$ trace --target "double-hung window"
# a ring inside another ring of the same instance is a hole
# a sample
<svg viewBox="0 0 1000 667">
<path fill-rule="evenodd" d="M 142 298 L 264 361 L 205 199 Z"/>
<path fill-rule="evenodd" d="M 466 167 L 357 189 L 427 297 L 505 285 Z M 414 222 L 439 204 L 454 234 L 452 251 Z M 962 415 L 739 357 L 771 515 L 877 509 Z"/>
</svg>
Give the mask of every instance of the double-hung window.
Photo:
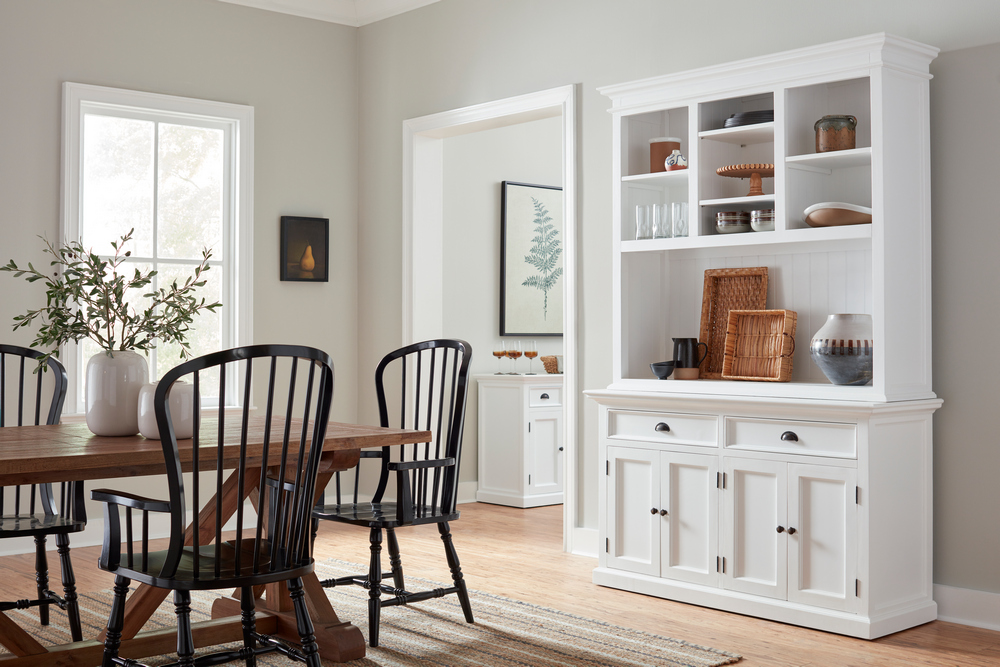
<svg viewBox="0 0 1000 667">
<path fill-rule="evenodd" d="M 188 340 L 193 356 L 250 342 L 253 107 L 71 83 L 64 83 L 63 236 L 106 258 L 114 254 L 111 243 L 134 229 L 126 249 L 132 252 L 121 269 L 156 270 L 154 289 L 191 276 L 206 247 L 211 250 L 210 270 L 202 275 L 208 282 L 196 295 L 224 305 L 214 313 L 204 311 L 196 316 Z M 83 413 L 85 367 L 88 359 L 100 349 L 89 340 L 62 351 L 72 378 L 67 405 Z M 180 362 L 178 345 L 159 344 L 149 352 L 150 376 L 155 379 Z M 227 397 L 240 395 L 233 386 L 226 391 Z"/>
</svg>

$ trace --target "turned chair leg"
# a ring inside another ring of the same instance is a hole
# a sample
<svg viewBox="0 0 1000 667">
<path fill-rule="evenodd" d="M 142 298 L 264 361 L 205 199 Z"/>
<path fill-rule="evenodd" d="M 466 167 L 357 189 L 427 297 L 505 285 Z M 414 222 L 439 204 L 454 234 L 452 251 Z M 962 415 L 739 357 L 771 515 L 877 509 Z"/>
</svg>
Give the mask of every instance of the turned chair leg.
<svg viewBox="0 0 1000 667">
<path fill-rule="evenodd" d="M 380 528 L 371 528 L 370 547 L 371 555 L 369 577 L 369 600 L 368 604 L 369 610 L 369 646 L 378 647 L 379 636 L 381 581 L 382 577 L 380 552 L 381 553 L 382 532 Z"/>
<path fill-rule="evenodd" d="M 301 643 L 301 650 L 306 659 L 305 662 L 308 667 L 321 667 L 321 660 L 319 654 L 319 648 L 316 640 L 314 627 L 308 612 L 304 596 L 302 578 L 295 578 L 287 582 L 290 596 L 296 616 L 297 630 Z"/>
<path fill-rule="evenodd" d="M 174 590 L 174 597 L 175 611 L 177 618 L 177 650 L 178 660 L 177 665 L 181 667 L 194 667 L 194 646 L 190 616 L 191 602 L 190 592 L 185 590 Z"/>
<path fill-rule="evenodd" d="M 46 550 L 46 535 L 36 535 L 34 539 L 36 550 L 35 562 L 37 595 L 39 600 L 45 599 L 48 588 L 48 568 Z M 49 611 L 47 603 L 39 606 L 39 620 L 41 625 L 45 626 L 49 625 Z"/>
<path fill-rule="evenodd" d="M 248 655 L 245 661 L 246 667 L 256 667 L 256 655 L 251 652 L 256 646 L 256 640 L 253 634 L 256 632 L 255 617 L 255 604 L 253 588 L 249 586 L 245 586 L 241 588 L 240 601 L 241 599 L 241 616 L 244 648 L 248 649 Z"/>
<path fill-rule="evenodd" d="M 77 594 L 75 584 L 75 577 L 72 566 L 70 556 L 69 538 L 67 534 L 61 533 L 56 535 L 57 552 L 60 559 L 61 574 L 67 613 L 73 642 L 82 641 L 82 629 Z"/>
<path fill-rule="evenodd" d="M 395 589 L 405 590 L 405 585 L 401 561 L 400 551 L 397 537 L 394 528 L 386 528 L 387 544 L 392 575 Z"/>
<path fill-rule="evenodd" d="M 454 546 L 449 524 L 446 521 L 438 524 L 439 531 L 444 545 L 447 560 L 457 592 L 458 597 L 466 619 L 467 623 L 474 623 L 473 614 L 466 584 L 462 573 L 458 556 Z"/>
<path fill-rule="evenodd" d="M 117 658 L 121 643 L 124 624 L 124 615 L 125 599 L 129 589 L 130 579 L 122 576 L 116 576 L 114 586 L 112 603 L 108 622 L 102 663 L 102 667 L 115 667 L 114 659 Z"/>
</svg>

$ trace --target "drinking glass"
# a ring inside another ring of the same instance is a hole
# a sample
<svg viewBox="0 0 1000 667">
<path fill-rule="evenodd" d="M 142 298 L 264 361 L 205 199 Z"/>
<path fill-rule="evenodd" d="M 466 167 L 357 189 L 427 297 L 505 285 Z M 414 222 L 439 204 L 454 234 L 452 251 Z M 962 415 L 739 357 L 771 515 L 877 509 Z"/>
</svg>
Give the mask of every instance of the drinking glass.
<svg viewBox="0 0 1000 667">
<path fill-rule="evenodd" d="M 650 219 L 651 214 L 646 205 L 638 205 L 635 207 L 636 239 L 640 240 L 652 238 Z"/>
<path fill-rule="evenodd" d="M 494 348 L 493 352 L 493 356 L 498 359 L 498 368 L 497 375 L 502 375 L 502 359 L 506 357 L 506 350 L 505 346 L 504 341 L 501 340 Z"/>
<path fill-rule="evenodd" d="M 653 238 L 672 238 L 672 228 L 670 214 L 671 212 L 669 206 L 665 204 L 654 204 L 652 207 L 652 218 Z"/>
<path fill-rule="evenodd" d="M 536 375 L 533 371 L 533 359 L 538 356 L 538 350 L 536 340 L 530 340 L 524 351 L 524 356 L 529 359 L 529 371 L 525 375 Z"/>
<path fill-rule="evenodd" d="M 672 231 L 675 238 L 688 236 L 688 206 L 687 202 L 675 202 L 671 205 L 672 217 Z"/>
<path fill-rule="evenodd" d="M 507 356 L 512 359 L 512 368 L 511 375 L 519 375 L 516 371 L 516 360 L 522 356 L 522 349 L 520 341 L 513 341 L 508 345 Z"/>
</svg>

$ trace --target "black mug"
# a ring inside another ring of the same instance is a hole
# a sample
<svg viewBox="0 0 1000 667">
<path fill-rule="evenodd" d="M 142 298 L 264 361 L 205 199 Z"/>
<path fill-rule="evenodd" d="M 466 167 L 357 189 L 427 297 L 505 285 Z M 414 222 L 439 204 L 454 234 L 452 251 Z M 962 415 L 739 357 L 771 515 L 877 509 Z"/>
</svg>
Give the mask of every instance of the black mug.
<svg viewBox="0 0 1000 667">
<path fill-rule="evenodd" d="M 707 345 L 698 341 L 696 338 L 673 338 L 674 344 L 674 360 L 676 368 L 698 368 L 708 354 Z M 704 352 L 699 359 L 698 352 L 699 346 L 704 348 Z"/>
</svg>

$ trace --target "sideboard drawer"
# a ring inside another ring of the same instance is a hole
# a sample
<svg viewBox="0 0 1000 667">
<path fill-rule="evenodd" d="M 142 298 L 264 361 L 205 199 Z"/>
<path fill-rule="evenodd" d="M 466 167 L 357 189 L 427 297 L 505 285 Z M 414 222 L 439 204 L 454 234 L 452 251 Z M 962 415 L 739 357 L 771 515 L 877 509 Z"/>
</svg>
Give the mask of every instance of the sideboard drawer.
<svg viewBox="0 0 1000 667">
<path fill-rule="evenodd" d="M 728 417 L 725 420 L 725 441 L 727 449 L 735 449 L 787 453 L 844 458 L 857 458 L 857 425 L 852 423 L 835 423 Z"/>
<path fill-rule="evenodd" d="M 700 415 L 614 410 L 608 410 L 608 437 L 616 439 L 623 439 L 675 444 L 715 447 L 718 442 L 718 417 L 714 415 Z"/>
<path fill-rule="evenodd" d="M 539 388 L 529 388 L 529 407 L 558 407 L 562 405 L 561 397 L 562 387 L 539 387 Z"/>
</svg>

